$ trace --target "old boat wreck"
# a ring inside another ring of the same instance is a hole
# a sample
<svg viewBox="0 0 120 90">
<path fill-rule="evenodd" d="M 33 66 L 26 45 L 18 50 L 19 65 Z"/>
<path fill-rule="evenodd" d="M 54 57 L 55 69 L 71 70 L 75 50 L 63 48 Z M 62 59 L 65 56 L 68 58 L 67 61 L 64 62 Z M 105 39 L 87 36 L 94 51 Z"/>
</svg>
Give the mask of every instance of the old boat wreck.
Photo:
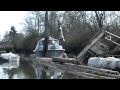
<svg viewBox="0 0 120 90">
<path fill-rule="evenodd" d="M 59 44 L 59 40 L 57 39 L 55 39 L 51 37 L 49 37 L 48 42 L 48 51 L 46 57 L 49 57 L 50 58 L 54 56 L 57 57 L 61 55 L 63 52 L 64 54 L 65 49 L 62 49 L 64 48 L 60 45 Z M 39 40 L 34 51 L 33 49 L 33 53 L 34 52 L 36 56 L 42 57 L 43 53 L 43 49 L 44 45 L 43 47 L 45 38 L 41 38 L 43 39 Z"/>
<path fill-rule="evenodd" d="M 93 36 L 93 37 L 86 46 L 80 53 L 76 58 L 68 58 L 58 57 L 65 51 L 56 39 L 52 39 L 48 34 L 47 24 L 45 24 L 45 26 L 44 39 L 41 39 L 38 43 L 35 50 L 34 49 L 35 54 L 33 54 L 28 57 L 25 57 L 21 59 L 28 62 L 34 67 L 34 68 L 38 79 L 43 78 L 42 76 L 43 72 L 49 79 L 120 79 L 120 74 L 118 71 L 110 70 L 106 68 L 100 68 L 88 65 L 88 59 L 91 57 L 104 57 L 111 56 L 113 55 L 109 53 L 117 49 L 115 48 L 119 48 L 119 44 L 117 41 L 119 41 L 120 37 L 107 31 L 103 30 L 99 30 L 99 32 Z M 46 12 L 46 16 L 45 21 L 47 21 L 47 10 Z M 54 48 L 53 49 L 51 54 L 50 48 Z M 108 41 L 112 43 L 108 45 Z M 48 45 L 45 45 L 45 41 L 48 44 Z M 117 38 L 117 40 L 116 42 L 114 38 Z M 43 53 L 45 50 L 45 53 L 41 54 L 43 50 Z M 50 41 L 49 44 L 48 43 L 48 41 Z M 56 50 L 57 52 L 55 55 Z M 41 42 L 43 42 L 44 40 L 44 43 Z M 112 45 L 112 50 L 111 48 Z M 38 49 L 39 46 L 39 51 Z M 46 48 L 44 47 L 46 46 Z M 53 52 L 54 50 L 55 52 Z"/>
</svg>

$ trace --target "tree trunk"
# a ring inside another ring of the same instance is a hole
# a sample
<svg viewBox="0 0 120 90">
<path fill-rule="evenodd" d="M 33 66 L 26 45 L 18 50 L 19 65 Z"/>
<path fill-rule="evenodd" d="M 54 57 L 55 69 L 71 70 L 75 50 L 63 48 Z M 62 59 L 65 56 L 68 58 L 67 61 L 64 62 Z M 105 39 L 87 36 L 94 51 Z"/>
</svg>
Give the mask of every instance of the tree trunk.
<svg viewBox="0 0 120 90">
<path fill-rule="evenodd" d="M 38 33 L 40 29 L 39 28 L 40 28 L 39 21 L 39 16 L 38 18 Z"/>
<path fill-rule="evenodd" d="M 51 59 L 55 62 L 66 63 L 70 63 L 77 64 L 77 62 L 75 58 L 62 58 L 58 57 L 54 57 Z"/>
<path fill-rule="evenodd" d="M 44 38 L 45 38 L 44 41 L 43 53 L 43 57 L 46 57 L 47 56 L 48 46 L 49 35 L 48 26 L 48 12 L 46 10 L 45 17 L 45 25 Z"/>
</svg>

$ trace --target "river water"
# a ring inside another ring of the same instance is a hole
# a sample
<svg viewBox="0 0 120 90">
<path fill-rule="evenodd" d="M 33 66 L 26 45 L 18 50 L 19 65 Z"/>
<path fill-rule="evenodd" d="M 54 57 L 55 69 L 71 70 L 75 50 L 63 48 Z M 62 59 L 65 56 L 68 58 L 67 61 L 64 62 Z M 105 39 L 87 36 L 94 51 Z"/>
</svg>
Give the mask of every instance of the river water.
<svg viewBox="0 0 120 90">
<path fill-rule="evenodd" d="M 21 62 L 11 62 L 9 61 L 5 62 L 1 60 L 0 61 L 0 79 L 36 79 L 36 75 L 33 67 L 32 67 L 27 63 L 19 61 Z"/>
<path fill-rule="evenodd" d="M 11 61 L 7 60 L 9 61 L 5 61 L 1 59 L 0 60 L 0 79 L 61 79 L 61 71 L 57 70 L 58 69 L 54 70 L 53 68 L 53 70 L 48 68 L 48 69 L 45 68 L 41 66 L 42 67 L 35 68 L 28 63 L 23 61 L 20 61 L 18 62 L 14 60 L 15 61 Z"/>
</svg>

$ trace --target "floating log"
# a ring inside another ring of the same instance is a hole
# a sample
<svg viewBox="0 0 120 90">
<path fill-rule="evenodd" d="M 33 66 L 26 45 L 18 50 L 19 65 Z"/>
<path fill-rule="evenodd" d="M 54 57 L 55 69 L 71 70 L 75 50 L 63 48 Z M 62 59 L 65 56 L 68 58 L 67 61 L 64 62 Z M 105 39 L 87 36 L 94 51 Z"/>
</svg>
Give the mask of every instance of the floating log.
<svg viewBox="0 0 120 90">
<path fill-rule="evenodd" d="M 66 63 L 70 63 L 77 64 L 77 62 L 75 58 L 62 58 L 58 57 L 54 57 L 51 59 L 55 62 Z"/>
</svg>

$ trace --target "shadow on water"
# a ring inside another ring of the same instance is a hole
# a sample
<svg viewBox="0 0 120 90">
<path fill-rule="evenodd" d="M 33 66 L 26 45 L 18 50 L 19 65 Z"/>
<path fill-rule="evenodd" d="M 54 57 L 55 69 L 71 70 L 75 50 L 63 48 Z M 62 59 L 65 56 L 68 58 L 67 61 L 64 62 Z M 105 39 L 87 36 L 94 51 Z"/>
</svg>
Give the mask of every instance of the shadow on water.
<svg viewBox="0 0 120 90">
<path fill-rule="evenodd" d="M 22 62 L 21 60 L 20 65 L 20 67 L 19 67 L 22 71 L 23 69 L 23 71 L 25 75 L 28 79 L 36 79 L 36 75 L 34 69 L 31 65 L 26 62 Z"/>
</svg>

